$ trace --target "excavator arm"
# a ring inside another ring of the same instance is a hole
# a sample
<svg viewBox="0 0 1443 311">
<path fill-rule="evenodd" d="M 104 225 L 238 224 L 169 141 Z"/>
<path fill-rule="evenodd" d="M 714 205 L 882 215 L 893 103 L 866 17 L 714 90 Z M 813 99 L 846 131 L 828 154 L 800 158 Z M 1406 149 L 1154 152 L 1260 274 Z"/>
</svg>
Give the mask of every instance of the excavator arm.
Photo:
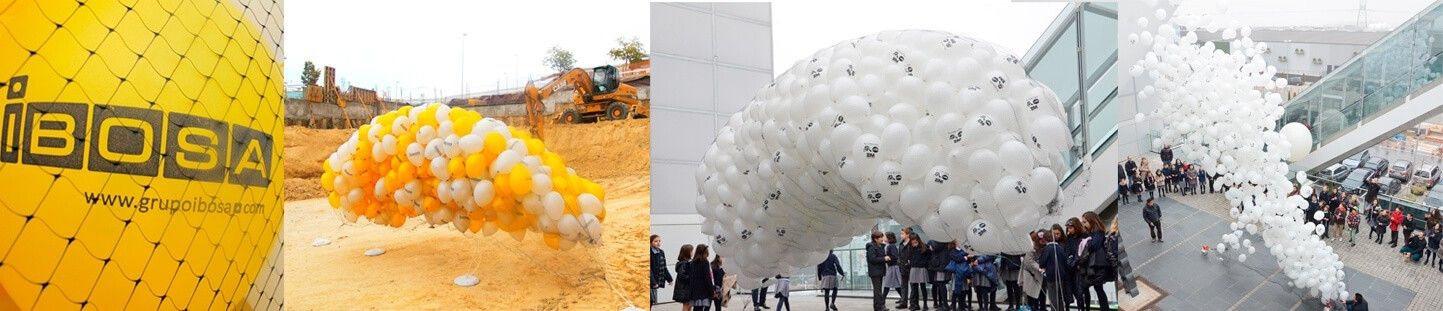
<svg viewBox="0 0 1443 311">
<path fill-rule="evenodd" d="M 531 132 L 534 136 L 539 138 L 543 136 L 545 122 L 547 121 L 543 99 L 548 98 L 562 86 L 567 85 L 571 86 L 579 94 L 572 99 L 575 104 L 581 104 L 581 94 L 588 93 L 592 87 L 590 75 L 586 70 L 579 68 L 572 68 L 539 88 L 529 81 L 524 91 L 527 117 Z"/>
</svg>

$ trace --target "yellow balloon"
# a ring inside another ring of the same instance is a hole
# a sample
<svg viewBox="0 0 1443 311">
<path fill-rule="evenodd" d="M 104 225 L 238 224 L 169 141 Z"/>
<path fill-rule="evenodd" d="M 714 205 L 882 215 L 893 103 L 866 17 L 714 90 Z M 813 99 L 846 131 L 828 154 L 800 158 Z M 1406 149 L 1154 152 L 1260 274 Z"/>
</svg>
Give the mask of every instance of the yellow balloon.
<svg viewBox="0 0 1443 311">
<path fill-rule="evenodd" d="M 423 110 L 418 116 L 417 124 L 424 126 L 424 125 L 428 125 L 433 127 L 438 126 L 438 122 L 435 117 L 435 111 L 438 106 L 432 105 Z"/>
<path fill-rule="evenodd" d="M 600 185 L 589 180 L 582 179 L 584 186 L 583 192 L 591 194 L 601 201 L 605 201 L 605 195 L 604 190 Z"/>
<path fill-rule="evenodd" d="M 456 158 L 452 158 L 448 161 L 447 168 L 453 178 L 459 178 L 462 176 L 466 176 L 467 172 L 466 172 L 463 159 L 459 157 L 454 157 Z"/>
<path fill-rule="evenodd" d="M 541 154 L 546 150 L 543 144 L 540 140 L 534 139 L 526 139 L 525 142 L 529 155 L 539 155 Z"/>
<path fill-rule="evenodd" d="M 489 154 L 498 154 L 506 149 L 506 139 L 500 134 L 496 132 L 486 134 L 483 140 L 483 151 Z"/>
<path fill-rule="evenodd" d="M 483 177 L 488 171 L 490 161 L 487 160 L 483 154 L 478 152 L 467 156 L 464 164 L 467 177 L 475 179 Z"/>
<path fill-rule="evenodd" d="M 509 176 L 510 180 L 509 184 L 512 189 L 512 193 L 517 197 L 525 196 L 527 194 L 531 193 L 533 185 L 532 176 L 528 169 L 523 165 L 518 164 L 511 169 Z"/>
<path fill-rule="evenodd" d="M 341 207 L 340 206 L 340 197 L 339 193 L 335 192 L 331 192 L 328 196 L 328 201 L 330 205 L 333 209 Z"/>
<path fill-rule="evenodd" d="M 330 171 L 331 170 L 327 169 L 326 170 L 321 177 L 321 186 L 324 190 L 329 191 L 334 191 L 334 187 L 335 173 Z"/>
</svg>

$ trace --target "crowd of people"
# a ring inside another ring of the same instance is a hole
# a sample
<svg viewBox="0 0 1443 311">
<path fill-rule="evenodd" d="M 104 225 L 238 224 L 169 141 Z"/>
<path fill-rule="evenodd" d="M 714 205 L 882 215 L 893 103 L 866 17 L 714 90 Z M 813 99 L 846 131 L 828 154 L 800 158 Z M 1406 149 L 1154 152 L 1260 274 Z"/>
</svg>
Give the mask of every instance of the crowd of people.
<svg viewBox="0 0 1443 311">
<path fill-rule="evenodd" d="M 1324 230 L 1320 236 L 1333 241 L 1347 241 L 1351 247 L 1356 245 L 1356 237 L 1365 225 L 1368 230 L 1367 239 L 1379 245 L 1387 244 L 1389 248 L 1397 248 L 1404 258 L 1411 262 L 1428 265 L 1443 272 L 1443 260 L 1438 253 L 1440 244 L 1443 240 L 1443 217 L 1438 210 L 1432 210 L 1425 215 L 1420 227 L 1413 215 L 1403 211 L 1401 206 L 1386 207 L 1378 202 L 1376 180 L 1369 180 L 1363 184 L 1362 193 L 1350 193 L 1337 187 L 1325 186 L 1308 197 L 1309 205 L 1304 215 L 1309 215 L 1305 221 L 1323 225 Z"/>
<path fill-rule="evenodd" d="M 1183 196 L 1189 195 L 1213 193 L 1220 190 L 1216 182 L 1218 175 L 1209 173 L 1198 166 L 1175 159 L 1170 146 L 1164 146 L 1159 153 L 1160 163 L 1154 167 L 1146 156 L 1136 160 L 1131 155 L 1123 162 L 1118 164 L 1118 191 L 1120 203 L 1127 204 L 1134 202 L 1140 203 L 1144 201 L 1143 194 L 1147 194 L 1148 199 L 1174 194 Z"/>
<path fill-rule="evenodd" d="M 899 298 L 891 308 L 907 310 L 1061 310 L 1111 310 L 1111 299 L 1105 291 L 1105 284 L 1119 279 L 1119 237 L 1116 224 L 1108 227 L 1096 212 L 1087 213 L 1027 234 L 1034 244 L 1031 250 L 1023 254 L 972 254 L 954 241 L 926 240 L 910 228 L 904 228 L 899 232 L 873 232 L 865 250 L 868 277 L 872 282 L 874 310 L 889 310 L 886 300 L 894 290 Z M 672 270 L 667 269 L 667 256 L 660 246 L 660 237 L 652 235 L 651 260 L 652 305 L 657 304 L 656 291 L 671 286 L 673 301 L 679 303 L 684 311 L 721 310 L 729 295 L 723 282 L 722 257 L 715 256 L 708 260 L 709 252 L 705 244 L 681 246 Z M 753 310 L 771 309 L 768 303 L 773 297 L 778 310 L 790 310 L 791 276 L 778 275 L 762 282 L 773 285 L 751 290 L 750 304 Z M 839 310 L 836 304 L 839 280 L 847 274 L 836 255 L 830 254 L 816 268 L 817 284 L 822 293 L 824 310 Z M 998 300 L 999 291 L 1006 296 Z"/>
</svg>

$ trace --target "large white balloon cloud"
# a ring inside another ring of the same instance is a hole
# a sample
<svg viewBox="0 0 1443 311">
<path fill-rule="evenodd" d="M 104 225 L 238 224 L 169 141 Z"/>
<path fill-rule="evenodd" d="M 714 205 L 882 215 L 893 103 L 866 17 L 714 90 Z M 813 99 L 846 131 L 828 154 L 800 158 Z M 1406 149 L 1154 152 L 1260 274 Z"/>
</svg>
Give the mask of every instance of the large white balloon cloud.
<svg viewBox="0 0 1443 311">
<path fill-rule="evenodd" d="M 821 262 L 829 249 L 847 244 L 854 236 L 866 234 L 879 218 L 891 218 L 906 226 L 918 225 L 936 240 L 956 239 L 971 250 L 987 253 L 1015 253 L 1031 249 L 1025 232 L 1037 228 L 1045 206 L 1057 204 L 1063 152 L 1072 146 L 1063 109 L 1051 89 L 1027 77 L 1017 57 L 987 42 L 943 32 L 910 30 L 884 32 L 843 42 L 799 62 L 757 93 L 744 110 L 731 116 L 697 170 L 696 211 L 705 218 L 701 232 L 711 236 L 718 253 L 729 257 L 727 270 L 739 273 L 742 287 L 756 287 L 757 280 Z"/>
<path fill-rule="evenodd" d="M 1285 85 L 1284 79 L 1273 79 L 1277 69 L 1264 63 L 1266 43 L 1255 43 L 1250 37 L 1251 29 L 1207 14 L 1179 14 L 1168 19 L 1166 10 L 1158 9 L 1156 33 L 1129 34 L 1129 40 L 1149 51 L 1130 70 L 1134 77 L 1147 76 L 1153 80 L 1138 93 L 1138 99 L 1151 99 L 1159 104 L 1153 114 L 1163 120 L 1162 137 L 1153 144 L 1170 143 L 1181 159 L 1201 166 L 1207 172 L 1223 174 L 1217 182 L 1233 186 L 1224 194 L 1234 207 L 1232 229 L 1217 246 L 1218 254 L 1237 249 L 1240 262 L 1256 251 L 1253 243 L 1244 236 L 1244 232 L 1260 236 L 1293 285 L 1325 300 L 1346 298 L 1343 265 L 1336 253 L 1317 236 L 1325 228 L 1304 222 L 1305 197 L 1311 194 L 1311 182 L 1300 172 L 1297 177 L 1298 189 L 1289 180 L 1286 159 L 1306 153 L 1312 142 L 1306 128 L 1294 123 L 1284 127 L 1282 133 L 1273 130 L 1283 110 L 1283 99 L 1275 90 Z M 1229 53 L 1217 49 L 1212 42 L 1199 43 L 1196 31 L 1216 32 L 1233 47 Z M 1145 26 L 1149 21 L 1144 17 L 1137 22 Z"/>
</svg>

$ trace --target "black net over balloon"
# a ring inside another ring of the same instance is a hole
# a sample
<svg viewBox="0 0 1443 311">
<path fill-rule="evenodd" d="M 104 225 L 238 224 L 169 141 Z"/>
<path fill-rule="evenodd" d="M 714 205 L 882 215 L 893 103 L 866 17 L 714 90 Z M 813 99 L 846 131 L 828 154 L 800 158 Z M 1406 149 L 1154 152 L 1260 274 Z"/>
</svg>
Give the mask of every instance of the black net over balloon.
<svg viewBox="0 0 1443 311">
<path fill-rule="evenodd" d="M 0 5 L 0 89 L 6 94 L 0 124 L 0 252 L 0 309 L 281 309 L 280 232 L 282 218 L 281 134 L 283 129 L 282 8 L 279 0 L 204 1 L 14 0 Z"/>
</svg>

